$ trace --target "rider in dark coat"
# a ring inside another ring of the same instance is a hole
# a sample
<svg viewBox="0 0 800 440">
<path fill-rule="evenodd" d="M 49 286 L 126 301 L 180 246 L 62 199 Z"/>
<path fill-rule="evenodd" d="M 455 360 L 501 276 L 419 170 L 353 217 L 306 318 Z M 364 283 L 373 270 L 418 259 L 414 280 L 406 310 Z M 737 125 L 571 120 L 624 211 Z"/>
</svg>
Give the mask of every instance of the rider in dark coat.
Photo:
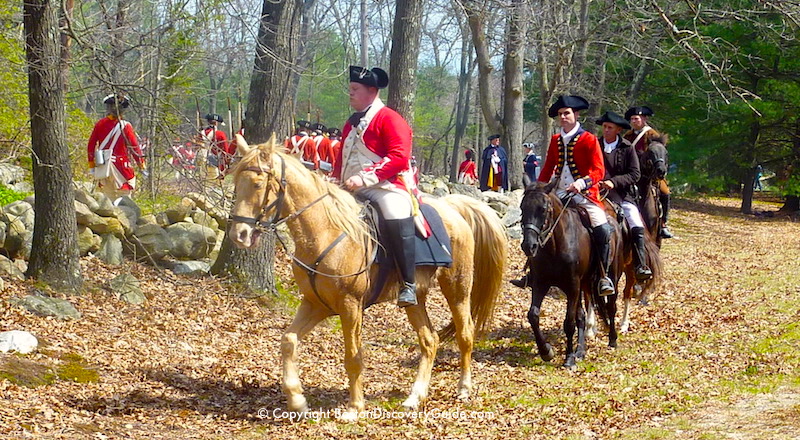
<svg viewBox="0 0 800 440">
<path fill-rule="evenodd" d="M 638 208 L 636 197 L 637 184 L 641 175 L 638 155 L 630 142 L 620 135 L 623 129 L 630 129 L 630 125 L 619 115 L 610 111 L 605 113 L 595 122 L 603 127 L 603 136 L 600 142 L 603 152 L 605 164 L 605 177 L 599 184 L 600 188 L 608 190 L 607 197 L 621 207 L 630 230 L 630 234 L 634 249 L 634 258 L 636 266 L 635 273 L 637 280 L 644 281 L 652 278 L 652 272 L 646 263 L 646 251 L 644 241 L 644 223 Z"/>
</svg>

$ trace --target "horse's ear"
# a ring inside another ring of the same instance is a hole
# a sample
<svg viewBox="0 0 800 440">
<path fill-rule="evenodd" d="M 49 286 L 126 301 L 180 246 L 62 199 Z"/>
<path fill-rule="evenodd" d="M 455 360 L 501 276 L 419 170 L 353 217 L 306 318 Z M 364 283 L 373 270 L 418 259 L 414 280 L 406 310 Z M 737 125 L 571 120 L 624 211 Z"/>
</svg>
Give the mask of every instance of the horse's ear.
<svg viewBox="0 0 800 440">
<path fill-rule="evenodd" d="M 244 156 L 253 149 L 249 146 L 243 136 L 237 133 L 235 136 L 235 144 L 238 152 L 240 156 Z"/>
<path fill-rule="evenodd" d="M 523 173 L 523 179 L 522 177 L 523 185 L 526 189 L 527 188 L 531 186 L 534 182 L 533 181 L 527 173 Z"/>
<path fill-rule="evenodd" d="M 558 179 L 556 178 L 552 178 L 548 184 L 544 187 L 544 191 L 547 193 L 550 193 L 556 186 L 558 182 Z"/>
</svg>

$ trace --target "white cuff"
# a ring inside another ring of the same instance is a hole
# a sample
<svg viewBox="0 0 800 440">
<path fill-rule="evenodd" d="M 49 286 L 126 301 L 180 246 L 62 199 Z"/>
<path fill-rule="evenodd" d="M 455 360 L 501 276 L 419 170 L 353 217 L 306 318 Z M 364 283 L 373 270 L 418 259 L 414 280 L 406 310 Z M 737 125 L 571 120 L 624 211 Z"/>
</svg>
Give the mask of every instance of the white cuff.
<svg viewBox="0 0 800 440">
<path fill-rule="evenodd" d="M 586 181 L 583 179 L 579 179 L 574 182 L 575 187 L 580 191 L 583 191 L 586 187 Z"/>
</svg>

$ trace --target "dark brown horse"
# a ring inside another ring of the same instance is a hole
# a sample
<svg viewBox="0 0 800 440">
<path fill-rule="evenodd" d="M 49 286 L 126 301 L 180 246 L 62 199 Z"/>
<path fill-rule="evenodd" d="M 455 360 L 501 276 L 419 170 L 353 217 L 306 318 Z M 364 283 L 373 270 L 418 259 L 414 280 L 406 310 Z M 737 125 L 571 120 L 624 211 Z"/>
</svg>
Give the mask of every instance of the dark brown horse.
<svg viewBox="0 0 800 440">
<path fill-rule="evenodd" d="M 567 310 L 563 326 L 567 341 L 565 367 L 572 368 L 586 355 L 585 332 L 586 317 L 582 303 L 582 291 L 587 297 L 587 308 L 596 304 L 604 308 L 597 312 L 605 319 L 609 329 L 609 346 L 616 346 L 617 336 L 614 323 L 617 293 L 601 300 L 597 293 L 597 258 L 592 255 L 592 243 L 590 234 L 582 221 L 578 209 L 563 204 L 553 191 L 557 181 L 546 184 L 525 180 L 526 188 L 521 204 L 523 232 L 522 250 L 530 259 L 530 271 L 527 282 L 532 288 L 532 301 L 527 315 L 535 337 L 539 355 L 546 361 L 552 360 L 555 354 L 551 345 L 546 342 L 539 323 L 542 301 L 550 287 L 559 287 L 567 296 Z M 613 259 L 620 254 L 622 245 L 618 227 L 615 222 L 611 247 Z M 618 264 L 612 264 L 610 276 L 616 283 L 620 273 Z M 577 328 L 577 349 L 573 340 Z"/>
<path fill-rule="evenodd" d="M 666 146 L 667 139 L 665 135 L 652 138 L 647 150 L 640 154 L 641 177 L 638 183 L 639 201 L 639 209 L 645 224 L 645 228 L 655 240 L 656 245 L 661 248 L 661 231 L 662 227 L 661 216 L 661 209 L 658 196 L 660 182 L 665 178 L 668 167 L 668 156 Z"/>
</svg>

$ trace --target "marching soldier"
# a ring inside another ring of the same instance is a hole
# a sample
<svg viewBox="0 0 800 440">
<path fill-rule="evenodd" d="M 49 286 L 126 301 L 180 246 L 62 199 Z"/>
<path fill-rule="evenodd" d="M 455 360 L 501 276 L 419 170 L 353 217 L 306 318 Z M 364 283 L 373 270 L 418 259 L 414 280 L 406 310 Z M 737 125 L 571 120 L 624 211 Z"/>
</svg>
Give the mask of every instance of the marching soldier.
<svg viewBox="0 0 800 440">
<path fill-rule="evenodd" d="M 144 166 L 144 156 L 133 127 L 130 123 L 122 118 L 122 114 L 130 105 L 130 100 L 125 96 L 112 94 L 105 97 L 103 101 L 106 107 L 106 116 L 95 124 L 88 143 L 88 160 L 90 171 L 101 190 L 115 205 L 119 204 L 123 196 L 129 196 L 136 187 L 136 178 L 131 159 L 136 162 L 141 170 Z"/>
<path fill-rule="evenodd" d="M 654 115 L 653 111 L 647 106 L 635 106 L 628 109 L 625 114 L 625 119 L 630 122 L 631 128 L 623 137 L 633 145 L 640 158 L 643 152 L 647 150 L 653 138 L 661 137 L 661 134 L 647 124 L 649 117 Z M 661 238 L 673 238 L 673 234 L 668 230 L 667 225 L 668 215 L 670 207 L 670 191 L 668 186 L 666 180 L 661 180 L 659 184 L 660 193 L 659 198 L 662 208 L 662 220 Z"/>
<path fill-rule="evenodd" d="M 608 276 L 611 262 L 610 247 L 611 234 L 613 230 L 607 219 L 603 206 L 599 199 L 598 184 L 605 175 L 604 158 L 597 139 L 592 133 L 585 131 L 577 120 L 580 110 L 589 109 L 589 103 L 581 96 L 559 96 L 555 103 L 548 109 L 548 115 L 552 118 L 558 117 L 561 127 L 560 133 L 553 135 L 550 142 L 545 163 L 540 173 L 538 181 L 549 182 L 552 176 L 559 180 L 556 189 L 557 196 L 562 199 L 569 193 L 573 193 L 573 203 L 584 207 L 589 216 L 592 229 L 592 237 L 602 264 L 599 286 L 600 296 L 612 295 L 616 291 L 612 281 Z"/>
<path fill-rule="evenodd" d="M 209 152 L 206 159 L 207 166 L 212 169 L 217 168 L 212 173 L 216 174 L 217 178 L 223 179 L 233 155 L 226 135 L 223 130 L 218 129 L 218 124 L 224 123 L 223 118 L 217 114 L 207 114 L 205 117 L 208 123 L 207 127 L 202 131 L 202 137 L 205 143 L 209 145 Z"/>
<path fill-rule="evenodd" d="M 304 120 L 300 120 L 296 122 L 297 128 L 294 136 L 287 139 L 285 148 L 287 153 L 302 161 L 303 159 L 313 147 L 313 141 L 309 134 L 311 127 L 311 123 Z"/>
<path fill-rule="evenodd" d="M 328 157 L 327 161 L 331 163 L 331 173 L 336 165 L 336 160 L 340 153 L 342 148 L 341 135 L 341 131 L 337 128 L 329 128 L 328 133 L 330 141 L 330 145 Z"/>
<path fill-rule="evenodd" d="M 645 281 L 652 278 L 652 272 L 647 265 L 646 253 L 644 239 L 645 229 L 643 220 L 636 203 L 636 186 L 641 176 L 638 156 L 631 144 L 620 136 L 623 130 L 630 129 L 630 125 L 619 115 L 614 112 L 608 111 L 601 116 L 595 123 L 602 126 L 603 137 L 601 144 L 605 161 L 605 178 L 599 183 L 600 189 L 608 190 L 607 198 L 621 207 L 629 227 L 634 250 L 635 276 L 638 281 Z"/>
</svg>

